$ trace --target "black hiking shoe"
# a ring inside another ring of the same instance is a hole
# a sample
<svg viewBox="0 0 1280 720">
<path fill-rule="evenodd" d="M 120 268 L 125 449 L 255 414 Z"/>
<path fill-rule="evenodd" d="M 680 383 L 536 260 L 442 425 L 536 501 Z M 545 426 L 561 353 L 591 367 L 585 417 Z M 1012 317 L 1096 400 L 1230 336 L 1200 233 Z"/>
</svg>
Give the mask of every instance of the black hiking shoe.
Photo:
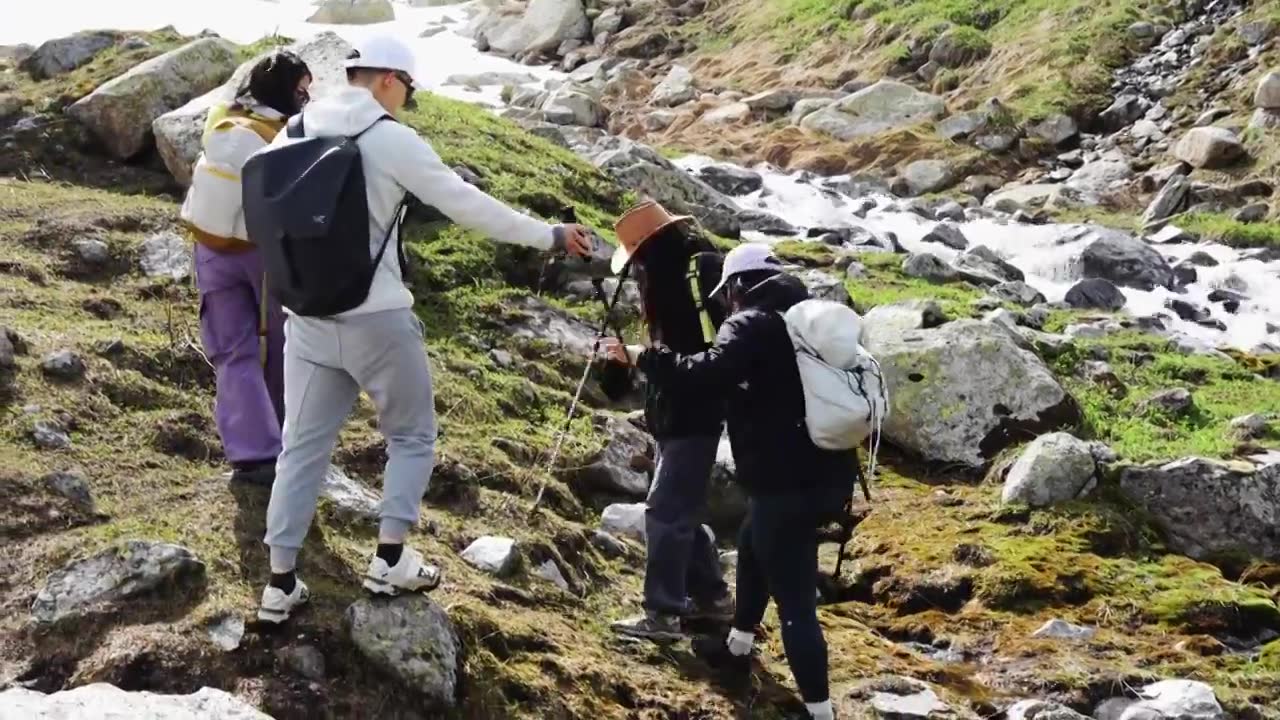
<svg viewBox="0 0 1280 720">
<path fill-rule="evenodd" d="M 731 593 L 727 593 L 716 600 L 702 602 L 694 601 L 686 618 L 695 621 L 722 622 L 731 622 L 735 612 L 735 602 Z"/>
<path fill-rule="evenodd" d="M 275 477 L 275 459 L 266 461 L 258 461 L 234 463 L 230 481 L 269 487 L 273 485 Z"/>
<path fill-rule="evenodd" d="M 661 643 L 669 643 L 681 641 L 685 638 L 679 616 L 651 613 L 647 613 L 642 616 L 631 618 L 613 623 L 611 629 L 616 633 L 624 636 L 645 639 Z"/>
</svg>

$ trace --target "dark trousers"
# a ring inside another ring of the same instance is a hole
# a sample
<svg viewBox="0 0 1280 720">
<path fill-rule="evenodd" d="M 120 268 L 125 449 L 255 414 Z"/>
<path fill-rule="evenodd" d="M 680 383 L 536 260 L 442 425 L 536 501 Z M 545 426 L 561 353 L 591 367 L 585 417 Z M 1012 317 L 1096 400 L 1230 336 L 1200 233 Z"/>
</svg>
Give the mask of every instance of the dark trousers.
<svg viewBox="0 0 1280 720">
<path fill-rule="evenodd" d="M 644 607 L 651 612 L 678 615 L 688 612 L 688 599 L 703 602 L 719 599 L 728 592 L 716 549 L 701 527 L 700 519 L 706 506 L 709 483 L 719 443 L 719 436 L 696 436 L 658 440 L 659 459 L 654 481 L 648 496 L 645 520 L 647 539 L 647 558 L 644 588 Z"/>
<path fill-rule="evenodd" d="M 834 484 L 792 493 L 752 496 L 747 517 L 740 531 L 737 576 L 737 606 L 733 627 L 750 633 L 762 620 L 770 597 L 777 603 L 783 642 L 788 662 L 803 699 L 807 704 L 829 700 L 827 646 L 817 618 L 818 550 L 818 527 L 839 516 L 852 492 L 852 487 Z"/>
</svg>

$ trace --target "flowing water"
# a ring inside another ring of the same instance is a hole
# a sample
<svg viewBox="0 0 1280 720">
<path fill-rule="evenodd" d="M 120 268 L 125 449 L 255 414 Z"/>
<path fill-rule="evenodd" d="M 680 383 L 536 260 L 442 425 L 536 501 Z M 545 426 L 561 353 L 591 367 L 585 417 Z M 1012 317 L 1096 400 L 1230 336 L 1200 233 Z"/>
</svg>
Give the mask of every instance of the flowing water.
<svg viewBox="0 0 1280 720">
<path fill-rule="evenodd" d="M 516 71 L 534 76 L 536 83 L 565 77 L 547 68 L 532 68 L 477 51 L 471 39 L 459 33 L 469 18 L 467 5 L 419 9 L 396 3 L 396 22 L 365 26 L 331 26 L 305 23 L 315 6 L 306 0 L 223 0 L 215 4 L 187 0 L 126 0 L 108 3 L 97 0 L 43 0 L 38 11 L 11 15 L 0 27 L 0 44 L 33 43 L 87 29 L 149 30 L 169 25 L 188 35 L 208 29 L 236 42 L 249 43 L 273 32 L 301 39 L 329 29 L 352 42 L 372 33 L 389 33 L 405 39 L 418 53 L 420 73 L 438 94 L 498 108 L 502 105 L 499 84 L 474 90 L 445 83 L 450 75 Z M 1250 349 L 1265 341 L 1280 344 L 1280 334 L 1267 331 L 1280 323 L 1280 261 L 1262 262 L 1225 246 L 1207 243 L 1159 247 L 1161 253 L 1178 260 L 1198 251 L 1208 252 L 1220 265 L 1199 270 L 1199 280 L 1178 297 L 1208 308 L 1227 328 L 1222 331 L 1178 319 L 1163 306 L 1174 293 L 1161 289 L 1149 292 L 1127 289 L 1128 312 L 1137 315 L 1161 314 L 1175 331 L 1210 344 Z M 831 191 L 822 179 L 760 167 L 765 189 L 735 200 L 744 208 L 763 209 L 801 228 L 863 227 L 875 231 L 893 231 L 907 250 L 929 252 L 950 261 L 957 253 L 942 245 L 920 241 L 935 224 L 905 210 L 897 200 L 886 196 L 868 196 L 876 205 L 863 219 L 854 214 L 854 198 Z M 1028 282 L 1052 301 L 1060 300 L 1079 277 L 1078 257 L 1093 237 L 1089 227 L 1063 224 L 1027 225 L 1000 219 L 976 219 L 958 224 L 972 245 L 986 245 L 1026 273 Z M 1208 301 L 1208 294 L 1217 287 L 1240 292 L 1249 298 L 1235 315 Z M 712 160 L 691 155 L 678 162 L 685 170 L 696 170 Z M 423 30 L 443 23 L 448 29 L 427 39 L 419 37 Z"/>
</svg>

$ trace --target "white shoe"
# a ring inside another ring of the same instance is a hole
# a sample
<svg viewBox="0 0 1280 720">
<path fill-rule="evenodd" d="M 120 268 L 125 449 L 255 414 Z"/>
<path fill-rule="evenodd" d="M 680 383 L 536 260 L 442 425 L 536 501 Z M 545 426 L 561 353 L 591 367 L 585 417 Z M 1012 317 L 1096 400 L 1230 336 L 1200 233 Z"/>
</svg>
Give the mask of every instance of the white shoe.
<svg viewBox="0 0 1280 720">
<path fill-rule="evenodd" d="M 279 588 L 269 585 L 264 589 L 258 614 L 259 620 L 277 624 L 283 623 L 291 617 L 294 610 L 308 602 L 310 597 L 309 587 L 302 581 L 297 578 L 295 587 L 292 593 L 287 594 Z"/>
<path fill-rule="evenodd" d="M 440 583 L 441 575 L 439 568 L 433 565 L 424 564 L 421 554 L 407 546 L 402 549 L 401 557 L 395 566 L 390 566 L 381 558 L 375 555 L 370 563 L 363 586 L 372 593 L 395 596 L 401 591 L 415 592 L 420 591 L 428 592 L 436 588 Z"/>
</svg>

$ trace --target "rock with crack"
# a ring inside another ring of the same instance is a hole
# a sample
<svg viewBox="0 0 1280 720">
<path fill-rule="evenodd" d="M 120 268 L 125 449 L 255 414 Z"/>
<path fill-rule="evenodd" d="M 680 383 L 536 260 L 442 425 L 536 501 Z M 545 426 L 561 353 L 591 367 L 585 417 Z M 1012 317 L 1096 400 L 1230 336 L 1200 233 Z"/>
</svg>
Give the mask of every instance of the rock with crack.
<svg viewBox="0 0 1280 720">
<path fill-rule="evenodd" d="M 271 716 L 261 713 L 249 703 L 223 690 L 206 687 L 187 695 L 165 695 L 145 691 L 129 692 L 105 683 L 94 683 L 47 695 L 33 690 L 17 687 L 0 692 L 0 717 L 30 720 L 60 720 L 66 718 L 149 718 L 157 720 L 271 720 Z"/>
<path fill-rule="evenodd" d="M 486 536 L 474 540 L 462 553 L 462 558 L 478 569 L 499 577 L 507 576 L 518 568 L 520 561 L 520 554 L 515 540 L 503 537 Z"/>
<path fill-rule="evenodd" d="M 86 367 L 82 358 L 72 350 L 64 349 L 50 354 L 41 362 L 41 370 L 46 377 L 65 382 L 72 382 L 83 378 L 86 372 Z"/>
<path fill-rule="evenodd" d="M 605 151 L 593 157 L 593 162 L 625 187 L 657 200 L 673 213 L 686 214 L 696 217 L 707 230 L 724 237 L 735 238 L 741 234 L 740 208 L 728 197 L 673 164 L 650 147 L 628 141 L 622 141 L 617 148 Z"/>
<path fill-rule="evenodd" d="M 940 118 L 945 114 L 945 104 L 942 98 L 922 92 L 908 85 L 890 80 L 882 80 L 809 115 L 800 122 L 800 127 L 847 141 L 891 130 L 913 126 Z"/>
<path fill-rule="evenodd" d="M 1213 169 L 1227 167 L 1247 154 L 1243 145 L 1233 132 L 1225 128 L 1215 127 L 1200 127 L 1191 129 L 1178 143 L 1173 150 L 1178 159 L 1191 165 L 1196 168 Z"/>
<path fill-rule="evenodd" d="M 351 640 L 363 657 L 438 708 L 452 708 L 456 704 L 461 644 L 454 626 L 445 610 L 425 596 L 414 594 L 388 600 L 370 599 L 360 600 L 347 609 L 344 618 Z"/>
<path fill-rule="evenodd" d="M 178 182 L 185 186 L 190 185 L 192 168 L 201 151 L 201 139 L 209 111 L 215 104 L 231 102 L 256 63 L 272 51 L 267 51 L 252 59 L 242 63 L 225 83 L 156 119 L 151 125 L 157 148 L 166 167 Z M 352 46 L 333 32 L 326 31 L 306 40 L 289 45 L 286 49 L 298 55 L 307 65 L 312 74 L 313 80 L 310 90 L 311 96 L 318 99 L 347 85 L 343 61 L 352 50 Z"/>
<path fill-rule="evenodd" d="M 889 340 L 908 331 L 937 328 L 950 320 L 936 301 L 923 299 L 913 299 L 874 307 L 863 316 L 863 343 L 875 343 Z"/>
<path fill-rule="evenodd" d="M 1189 202 L 1191 186 L 1190 180 L 1184 175 L 1175 175 L 1166 184 L 1152 201 L 1142 216 L 1143 223 L 1147 224 L 1163 220 L 1182 211 Z"/>
<path fill-rule="evenodd" d="M 1031 307 L 1046 302 L 1045 296 L 1039 291 L 1022 281 L 1012 281 L 1000 283 L 991 288 L 990 292 L 998 299 L 1027 307 Z"/>
<path fill-rule="evenodd" d="M 1053 619 L 1048 621 L 1032 634 L 1032 638 L 1045 639 L 1087 640 L 1093 638 L 1097 632 L 1096 628 L 1081 626 L 1059 619 Z"/>
<path fill-rule="evenodd" d="M 1229 463 L 1200 458 L 1186 458 L 1171 463 L 1130 467 L 1122 471 L 1119 482 L 1122 491 L 1154 517 L 1165 530 L 1170 547 L 1175 551 L 1200 560 L 1236 553 L 1275 561 L 1280 560 L 1280 543 L 1273 531 L 1280 517 L 1280 463 L 1259 467 L 1246 463 Z"/>
<path fill-rule="evenodd" d="M 957 179 L 949 161 L 942 160 L 921 160 L 910 163 L 903 171 L 902 177 L 907 194 L 913 197 L 942 191 L 954 185 Z"/>
<path fill-rule="evenodd" d="M 117 44 L 119 38 L 116 33 L 100 30 L 92 30 L 46 41 L 19 63 L 19 69 L 31 75 L 33 80 L 43 80 L 69 72 L 91 61 L 98 55 Z"/>
<path fill-rule="evenodd" d="M 166 277 L 176 281 L 183 280 L 189 276 L 192 268 L 192 256 L 189 242 L 174 232 L 167 231 L 153 235 L 143 242 L 140 249 L 140 266 L 146 275 L 153 278 Z"/>
<path fill-rule="evenodd" d="M 685 66 L 675 65 L 670 70 L 665 78 L 653 91 L 649 99 L 650 104 L 665 107 L 673 107 L 692 101 L 698 96 L 698 92 L 693 75 Z"/>
<path fill-rule="evenodd" d="M 147 149 L 152 140 L 152 124 L 158 117 L 223 84 L 235 70 L 238 56 L 235 46 L 219 37 L 200 38 L 134 67 L 123 75 L 105 83 L 66 109 L 67 114 L 88 128 L 117 159 L 131 159 Z"/>
<path fill-rule="evenodd" d="M 991 286 L 1003 283 L 1025 281 L 1025 274 L 1018 268 L 1005 260 L 987 246 L 979 245 L 968 250 L 956 258 L 953 266 L 963 279 L 980 286 Z"/>
<path fill-rule="evenodd" d="M 341 469 L 334 465 L 330 465 L 327 470 L 321 488 L 321 497 L 331 502 L 338 516 L 349 522 L 376 522 L 379 517 L 380 499 L 378 493 L 371 488 L 348 477 Z"/>
<path fill-rule="evenodd" d="M 955 250 L 963 251 L 969 247 L 969 242 L 959 227 L 948 222 L 942 222 L 937 225 L 922 238 L 922 242 L 938 243 Z"/>
<path fill-rule="evenodd" d="M 599 429 L 599 436 L 606 439 L 606 443 L 599 457 L 585 467 L 574 472 L 574 484 L 590 491 L 631 498 L 642 498 L 647 495 L 649 487 L 648 474 L 642 470 L 648 463 L 652 444 L 648 435 L 623 418 L 610 416 Z"/>
<path fill-rule="evenodd" d="M 567 40 L 587 40 L 590 34 L 591 26 L 581 0 L 531 0 L 522 13 L 512 14 L 498 7 L 479 19 L 472 27 L 475 35 L 482 36 L 487 40 L 490 50 L 499 54 L 513 57 L 535 52 L 551 51 L 559 47 Z"/>
<path fill-rule="evenodd" d="M 1174 271 L 1160 254 L 1149 246 L 1122 232 L 1101 228 L 1092 228 L 1091 233 L 1096 239 L 1086 247 L 1081 257 L 1083 273 L 1088 278 L 1103 278 L 1118 285 L 1149 291 L 1158 287 L 1171 288 L 1176 285 Z"/>
<path fill-rule="evenodd" d="M 606 507 L 602 513 L 601 528 L 604 532 L 616 536 L 632 538 L 642 543 L 646 542 L 647 536 L 645 522 L 646 505 L 642 503 L 616 503 Z"/>
<path fill-rule="evenodd" d="M 979 467 L 1012 442 L 1015 435 L 1062 426 L 1074 426 L 1079 420 L 1079 408 L 1036 355 L 1020 348 L 1006 330 L 977 320 L 958 320 L 934 329 L 910 331 L 894 337 L 869 336 L 866 347 L 879 360 L 889 387 L 892 408 L 884 429 L 890 441 L 931 461 L 952 462 Z"/>
<path fill-rule="evenodd" d="M 1077 499 L 1087 493 L 1096 480 L 1096 466 L 1090 445 L 1067 433 L 1051 433 L 1037 438 L 1024 450 L 1007 474 L 1002 492 L 1002 503 L 1019 503 L 1037 507 L 1044 507 Z"/>
<path fill-rule="evenodd" d="M 596 331 L 584 322 L 558 308 L 554 307 L 535 297 L 527 297 L 515 303 L 513 307 L 519 314 L 507 324 L 507 332 L 514 338 L 533 341 L 544 341 L 580 357 L 585 357 L 593 345 Z"/>
<path fill-rule="evenodd" d="M 395 12 L 390 0 L 324 0 L 315 12 L 306 21 L 311 23 L 324 24 L 362 25 L 395 21 Z"/>
<path fill-rule="evenodd" d="M 176 545 L 137 540 L 129 540 L 87 558 L 72 563 L 50 575 L 31 606 L 36 621 L 45 625 L 84 616 L 99 609 L 117 609 L 122 602 L 148 592 L 202 579 L 206 567 L 190 550 Z"/>
<path fill-rule="evenodd" d="M 722 164 L 714 164 L 701 168 L 698 172 L 698 176 L 709 185 L 718 191 L 730 196 L 743 196 L 759 191 L 763 188 L 763 178 L 759 173 L 732 165 Z"/>
<path fill-rule="evenodd" d="M 1060 704 L 1033 700 L 1024 700 L 1014 704 L 1005 713 L 1006 720 L 1092 720 L 1087 716 L 1082 715 Z"/>
</svg>

